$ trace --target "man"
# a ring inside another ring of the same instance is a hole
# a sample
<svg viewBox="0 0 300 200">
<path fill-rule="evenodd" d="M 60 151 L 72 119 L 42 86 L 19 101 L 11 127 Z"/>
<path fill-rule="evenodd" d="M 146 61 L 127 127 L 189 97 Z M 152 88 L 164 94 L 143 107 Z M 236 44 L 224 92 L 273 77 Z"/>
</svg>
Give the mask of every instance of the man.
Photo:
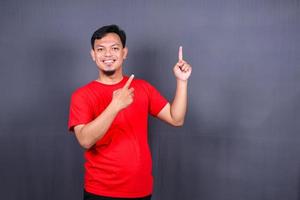
<svg viewBox="0 0 300 200">
<path fill-rule="evenodd" d="M 98 67 L 99 73 L 98 79 L 91 82 L 75 91 L 71 99 L 69 125 L 69 130 L 74 131 L 79 144 L 86 149 L 85 154 L 84 200 L 121 199 L 132 199 L 151 200 L 153 180 L 152 179 L 152 162 L 147 139 L 147 125 L 148 113 L 172 125 L 177 126 L 183 125 L 186 111 L 187 99 L 187 89 L 188 79 L 192 70 L 189 64 L 183 60 L 182 47 L 179 48 L 178 60 L 173 69 L 177 82 L 177 87 L 175 96 L 171 105 L 154 87 L 144 80 L 135 79 L 132 74 L 129 78 L 122 73 L 123 62 L 129 52 L 126 46 L 126 37 L 125 32 L 115 25 L 101 27 L 101 28 L 95 31 L 91 39 L 92 48 L 90 53 L 93 60 Z"/>
</svg>

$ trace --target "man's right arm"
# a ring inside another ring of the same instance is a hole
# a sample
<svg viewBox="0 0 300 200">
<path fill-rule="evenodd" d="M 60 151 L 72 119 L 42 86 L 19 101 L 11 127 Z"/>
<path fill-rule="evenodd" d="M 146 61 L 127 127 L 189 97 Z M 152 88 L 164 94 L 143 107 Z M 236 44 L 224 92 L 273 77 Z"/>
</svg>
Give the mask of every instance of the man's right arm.
<svg viewBox="0 0 300 200">
<path fill-rule="evenodd" d="M 83 148 L 88 149 L 92 147 L 95 143 L 103 137 L 111 125 L 113 121 L 119 112 L 123 109 L 129 106 L 133 101 L 133 96 L 134 88 L 128 88 L 134 76 L 132 75 L 128 80 L 123 88 L 114 91 L 112 100 L 105 110 L 96 118 L 92 121 L 86 124 L 82 124 L 74 126 L 74 131 L 77 139 L 79 143 Z"/>
</svg>

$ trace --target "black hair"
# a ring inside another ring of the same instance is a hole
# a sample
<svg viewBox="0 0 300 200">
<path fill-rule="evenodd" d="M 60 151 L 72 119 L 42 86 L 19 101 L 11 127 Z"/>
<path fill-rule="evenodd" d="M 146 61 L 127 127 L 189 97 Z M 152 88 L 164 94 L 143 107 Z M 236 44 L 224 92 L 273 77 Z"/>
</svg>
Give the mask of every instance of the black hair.
<svg viewBox="0 0 300 200">
<path fill-rule="evenodd" d="M 114 24 L 113 24 L 111 25 L 104 26 L 100 28 L 94 32 L 91 38 L 91 45 L 93 50 L 94 48 L 94 44 L 96 39 L 100 39 L 102 38 L 109 33 L 114 33 L 118 35 L 119 36 L 123 46 L 124 48 L 126 44 L 126 36 L 125 32 L 116 25 Z"/>
</svg>

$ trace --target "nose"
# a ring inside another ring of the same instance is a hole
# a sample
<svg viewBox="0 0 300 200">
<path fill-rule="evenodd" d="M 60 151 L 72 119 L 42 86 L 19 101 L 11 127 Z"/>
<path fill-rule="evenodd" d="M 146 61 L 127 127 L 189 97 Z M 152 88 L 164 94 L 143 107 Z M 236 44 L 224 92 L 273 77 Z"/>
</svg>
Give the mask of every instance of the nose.
<svg viewBox="0 0 300 200">
<path fill-rule="evenodd" d="M 107 57 L 112 55 L 111 51 L 109 49 L 105 51 L 104 56 L 108 56 Z"/>
</svg>

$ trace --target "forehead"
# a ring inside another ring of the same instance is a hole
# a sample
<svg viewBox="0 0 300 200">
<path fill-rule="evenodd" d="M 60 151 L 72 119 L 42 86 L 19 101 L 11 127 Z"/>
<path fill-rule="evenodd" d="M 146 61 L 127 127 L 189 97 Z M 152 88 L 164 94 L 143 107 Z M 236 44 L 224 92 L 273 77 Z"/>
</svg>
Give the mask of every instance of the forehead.
<svg viewBox="0 0 300 200">
<path fill-rule="evenodd" d="M 109 46 L 119 44 L 117 45 L 122 45 L 122 43 L 120 37 L 115 33 L 109 33 L 107 34 L 103 37 L 100 39 L 96 39 L 94 45 L 97 46 L 101 45 L 102 46 Z"/>
</svg>

